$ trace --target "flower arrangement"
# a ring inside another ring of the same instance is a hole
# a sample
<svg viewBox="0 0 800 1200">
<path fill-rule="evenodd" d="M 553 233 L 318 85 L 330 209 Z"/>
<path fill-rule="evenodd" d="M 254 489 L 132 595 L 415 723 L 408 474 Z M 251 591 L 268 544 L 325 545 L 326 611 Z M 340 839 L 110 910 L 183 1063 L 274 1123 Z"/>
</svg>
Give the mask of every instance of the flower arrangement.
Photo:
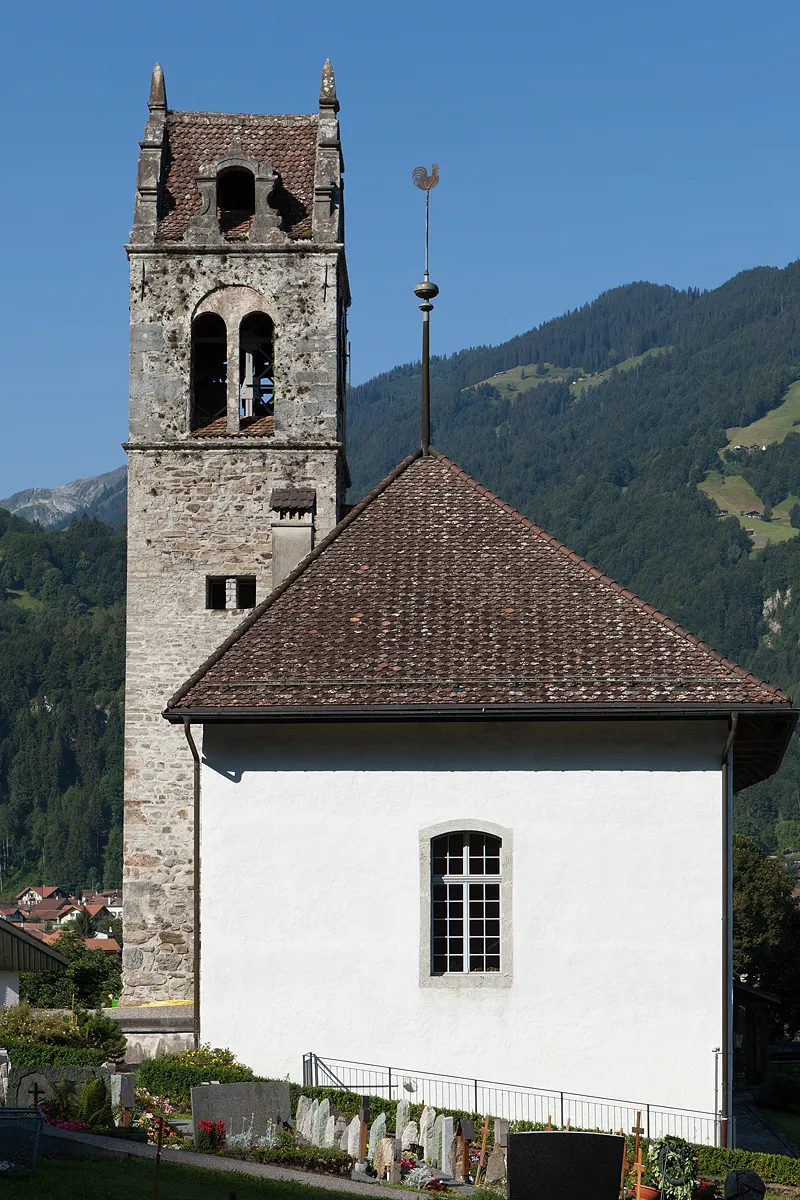
<svg viewBox="0 0 800 1200">
<path fill-rule="evenodd" d="M 198 1152 L 211 1153 L 218 1153 L 225 1150 L 226 1143 L 225 1122 L 220 1120 L 212 1121 L 204 1119 L 199 1121 L 196 1130 L 196 1143 Z"/>
<path fill-rule="evenodd" d="M 135 1093 L 136 1106 L 131 1121 L 132 1126 L 146 1130 L 149 1143 L 158 1144 L 160 1129 L 162 1145 L 177 1142 L 182 1137 L 169 1123 L 167 1118 L 176 1112 L 176 1108 L 165 1098 L 152 1094 L 143 1088 L 136 1088 Z"/>
<path fill-rule="evenodd" d="M 694 1147 L 683 1139 L 670 1135 L 651 1141 L 648 1150 L 648 1165 L 653 1174 L 656 1186 L 662 1189 L 666 1200 L 693 1200 L 697 1186 L 698 1174 L 698 1162 Z"/>
<path fill-rule="evenodd" d="M 444 1192 L 448 1190 L 429 1165 L 422 1164 L 413 1166 L 409 1171 L 403 1181 L 405 1185 L 415 1189 L 433 1192 Z"/>
</svg>

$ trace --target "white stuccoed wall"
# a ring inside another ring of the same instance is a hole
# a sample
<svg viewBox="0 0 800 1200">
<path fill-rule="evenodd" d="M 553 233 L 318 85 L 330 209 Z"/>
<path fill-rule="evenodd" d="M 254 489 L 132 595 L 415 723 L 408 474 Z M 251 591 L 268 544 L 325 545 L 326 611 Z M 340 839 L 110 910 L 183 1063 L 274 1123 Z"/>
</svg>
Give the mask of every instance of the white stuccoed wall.
<svg viewBox="0 0 800 1200">
<path fill-rule="evenodd" d="M 721 1044 L 722 799 L 720 761 L 727 730 L 723 722 L 381 725 L 208 726 L 204 738 L 202 853 L 202 1040 L 230 1047 L 259 1073 L 301 1079 L 302 1052 L 534 1086 L 711 1111 L 714 1107 L 714 1047 Z M 510 988 L 448 989 L 419 987 L 420 901 L 419 830 L 440 821 L 491 821 L 513 830 L 513 980 Z"/>
</svg>

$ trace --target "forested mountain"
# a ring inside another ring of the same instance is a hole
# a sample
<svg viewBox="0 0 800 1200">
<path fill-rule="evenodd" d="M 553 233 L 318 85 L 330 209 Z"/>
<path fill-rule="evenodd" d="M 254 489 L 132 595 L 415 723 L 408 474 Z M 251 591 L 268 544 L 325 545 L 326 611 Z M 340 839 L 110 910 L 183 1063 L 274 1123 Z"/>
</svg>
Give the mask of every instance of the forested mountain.
<svg viewBox="0 0 800 1200">
<path fill-rule="evenodd" d="M 800 290 L 800 264 L 747 271 L 710 293 L 638 283 L 608 292 L 590 304 L 496 347 L 474 348 L 432 363 L 432 414 L 435 445 L 476 477 L 607 572 L 722 651 L 800 698 L 800 543 L 788 515 L 800 497 L 800 407 Z M 124 533 L 87 518 L 50 533 L 0 512 L 0 885 L 37 874 L 73 884 L 119 882 L 122 769 L 121 700 L 123 673 Z M 419 443 L 419 365 L 410 363 L 352 390 L 349 403 L 349 455 L 356 499 Z M 795 741 L 780 775 L 737 798 L 737 827 L 771 849 L 800 850 L 800 753 Z M 712 496 L 744 495 L 737 515 L 722 515 Z M 122 492 L 98 499 L 120 507 Z"/>
<path fill-rule="evenodd" d="M 61 532 L 47 532 L 0 509 L 0 890 L 35 879 L 46 883 L 119 885 L 121 879 L 122 757 L 122 696 L 124 654 L 125 534 L 85 517 Z"/>
</svg>

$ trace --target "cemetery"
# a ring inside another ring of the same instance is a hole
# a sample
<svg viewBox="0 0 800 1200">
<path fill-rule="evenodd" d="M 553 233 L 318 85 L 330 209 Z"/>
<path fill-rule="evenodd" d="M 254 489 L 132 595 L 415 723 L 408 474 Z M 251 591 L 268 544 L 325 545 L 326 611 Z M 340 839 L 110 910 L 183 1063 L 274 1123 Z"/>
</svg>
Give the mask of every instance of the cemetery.
<svg viewBox="0 0 800 1200">
<path fill-rule="evenodd" d="M 36 1151 L 31 1159 L 31 1129 L 38 1123 L 39 1162 L 67 1147 L 91 1158 L 97 1143 L 112 1138 L 121 1143 L 118 1155 L 149 1155 L 154 1170 L 160 1170 L 162 1153 L 179 1150 L 189 1166 L 205 1159 L 212 1171 L 223 1163 L 258 1164 L 250 1169 L 280 1168 L 310 1179 L 333 1175 L 343 1190 L 393 1187 L 501 1200 L 580 1200 L 691 1200 L 718 1197 L 758 1200 L 766 1195 L 800 1196 L 800 1160 L 692 1144 L 672 1135 L 647 1139 L 640 1112 L 631 1128 L 582 1130 L 547 1122 L 515 1121 L 480 1113 L 438 1108 L 419 1099 L 399 1099 L 260 1078 L 226 1051 L 203 1047 L 143 1063 L 135 1074 L 110 1061 L 95 1065 L 12 1061 L 6 1053 L 0 1063 L 0 1084 L 6 1105 L 0 1108 L 0 1173 L 29 1173 L 36 1169 Z M 47 1130 L 56 1128 L 62 1149 L 52 1147 Z M 87 1179 L 101 1163 L 86 1163 Z M 11 1137 L 9 1131 L 17 1127 L 24 1132 Z"/>
</svg>

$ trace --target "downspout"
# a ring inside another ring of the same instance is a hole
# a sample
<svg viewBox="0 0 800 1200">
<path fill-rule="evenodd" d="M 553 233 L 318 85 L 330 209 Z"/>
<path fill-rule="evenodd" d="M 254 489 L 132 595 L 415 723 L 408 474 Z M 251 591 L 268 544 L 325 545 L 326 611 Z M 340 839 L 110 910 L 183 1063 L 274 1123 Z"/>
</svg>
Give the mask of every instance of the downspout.
<svg viewBox="0 0 800 1200">
<path fill-rule="evenodd" d="M 191 731 L 191 719 L 185 716 L 183 720 L 185 735 L 193 757 L 193 1037 L 195 1050 L 200 1047 L 200 963 L 201 947 L 200 924 L 200 884 L 201 874 L 200 851 L 201 847 L 200 834 L 200 804 L 201 766 L 199 753 Z"/>
<path fill-rule="evenodd" d="M 720 1144 L 725 1147 L 732 1147 L 733 1021 L 733 763 L 733 747 L 738 725 L 738 712 L 732 712 L 730 726 L 722 758 L 722 799 L 723 807 L 722 840 L 722 1029 L 720 1127 Z"/>
</svg>

